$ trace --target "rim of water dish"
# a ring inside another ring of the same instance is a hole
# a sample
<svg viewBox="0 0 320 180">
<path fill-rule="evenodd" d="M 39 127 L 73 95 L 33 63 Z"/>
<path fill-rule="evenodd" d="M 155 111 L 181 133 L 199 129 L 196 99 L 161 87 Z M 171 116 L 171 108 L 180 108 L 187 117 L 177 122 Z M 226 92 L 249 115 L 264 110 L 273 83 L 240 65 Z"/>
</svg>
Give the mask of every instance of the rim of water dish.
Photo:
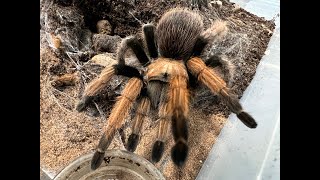
<svg viewBox="0 0 320 180">
<path fill-rule="evenodd" d="M 133 179 L 134 176 L 136 180 L 137 179 L 148 179 L 166 180 L 161 173 L 152 163 L 140 156 L 131 152 L 117 149 L 107 150 L 105 154 L 104 160 L 99 168 L 93 171 L 90 167 L 91 160 L 93 153 L 86 154 L 78 158 L 72 162 L 59 173 L 53 180 L 72 180 L 107 179 L 117 179 L 124 178 L 121 176 L 130 177 L 129 179 Z"/>
</svg>

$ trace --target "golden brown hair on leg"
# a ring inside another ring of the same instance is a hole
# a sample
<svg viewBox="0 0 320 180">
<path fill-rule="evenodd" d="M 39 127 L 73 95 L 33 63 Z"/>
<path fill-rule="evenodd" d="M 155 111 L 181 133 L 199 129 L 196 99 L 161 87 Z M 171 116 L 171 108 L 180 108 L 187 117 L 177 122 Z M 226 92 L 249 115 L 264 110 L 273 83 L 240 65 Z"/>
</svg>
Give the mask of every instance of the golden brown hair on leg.
<svg viewBox="0 0 320 180">
<path fill-rule="evenodd" d="M 138 97 L 143 86 L 143 84 L 142 80 L 136 77 L 134 77 L 129 80 L 127 84 L 123 90 L 121 96 L 120 96 L 115 104 L 107 121 L 107 124 L 103 129 L 104 132 L 99 142 L 96 152 L 95 152 L 91 162 L 91 169 L 94 170 L 100 166 L 101 164 L 106 150 L 110 144 L 113 138 L 115 131 L 120 128 L 124 123 L 124 121 L 137 97 Z"/>
<path fill-rule="evenodd" d="M 128 142 L 126 147 L 128 151 L 134 152 L 138 144 L 140 132 L 142 128 L 142 123 L 143 125 L 144 120 L 148 114 L 150 109 L 150 101 L 148 97 L 146 96 L 144 96 L 139 100 L 137 109 L 135 113 L 135 116 L 133 120 L 132 128 L 132 132 L 128 139 Z"/>
<path fill-rule="evenodd" d="M 163 154 L 164 150 L 164 145 L 168 132 L 170 122 L 169 119 L 161 118 L 159 123 L 159 127 L 157 137 L 157 141 L 154 143 L 152 151 L 152 161 L 155 162 L 159 162 Z"/>
<path fill-rule="evenodd" d="M 215 54 L 217 55 L 210 56 L 205 63 L 208 67 L 210 67 L 214 69 L 218 68 L 221 69 L 223 77 L 223 78 L 228 84 L 229 87 L 233 82 L 233 79 L 234 75 L 235 67 L 228 59 L 225 55 L 221 54 Z"/>
<path fill-rule="evenodd" d="M 154 143 L 152 151 L 152 161 L 154 162 L 158 162 L 161 158 L 163 154 L 164 150 L 164 146 L 165 140 L 167 136 L 170 122 L 170 119 L 168 119 L 167 108 L 168 103 L 164 100 L 160 102 L 162 103 L 161 104 L 159 108 L 159 114 L 160 120 L 158 128 L 157 141 Z"/>
<path fill-rule="evenodd" d="M 177 76 L 172 78 L 169 84 L 168 93 L 168 100 L 169 100 L 167 108 L 167 114 L 171 115 L 172 124 L 172 128 L 174 139 L 176 143 L 172 149 L 171 154 L 172 159 L 175 164 L 180 167 L 183 166 L 184 163 L 188 154 L 188 144 L 187 146 L 188 132 L 187 120 L 189 109 L 189 93 L 187 87 L 187 77 Z"/>
<path fill-rule="evenodd" d="M 186 159 L 188 152 L 188 147 L 187 142 L 188 134 L 187 119 L 189 108 L 189 93 L 187 87 L 187 77 L 181 75 L 181 74 L 185 75 L 185 72 L 174 72 L 180 74 L 170 79 L 168 86 L 165 91 L 165 98 L 162 93 L 160 100 L 159 114 L 160 120 L 157 138 L 157 141 L 154 143 L 152 151 L 152 162 L 158 162 L 161 158 L 163 153 L 164 147 L 164 143 L 168 132 L 170 121 L 172 122 L 172 128 L 174 139 L 176 143 L 172 150 L 171 154 L 173 162 L 178 166 L 182 166 Z M 180 68 L 175 68 L 176 71 L 180 71 Z"/>
<path fill-rule="evenodd" d="M 76 108 L 79 112 L 83 110 L 92 99 L 94 97 L 99 94 L 99 92 L 107 86 L 112 76 L 117 75 L 122 75 L 130 78 L 135 77 L 142 79 L 142 77 L 139 71 L 134 67 L 129 66 L 122 64 L 117 64 L 106 67 L 99 76 L 91 82 L 85 90 L 82 98 L 79 102 Z"/>
<path fill-rule="evenodd" d="M 115 69 L 113 65 L 112 65 L 103 69 L 103 70 L 100 75 L 89 84 L 86 88 L 83 94 L 82 98 L 78 103 L 76 108 L 79 112 L 83 110 L 92 98 L 98 94 L 101 90 L 105 88 L 113 75 L 115 75 Z"/>
<path fill-rule="evenodd" d="M 192 74 L 197 77 L 199 81 L 208 87 L 211 91 L 219 96 L 226 104 L 232 112 L 236 114 L 239 119 L 247 126 L 250 128 L 256 128 L 257 124 L 251 115 L 244 111 L 238 99 L 235 95 L 232 95 L 226 85 L 226 82 L 215 73 L 211 68 L 207 67 L 203 61 L 199 58 L 198 57 L 194 57 L 187 61 L 187 67 L 188 69 L 191 73 Z"/>
</svg>

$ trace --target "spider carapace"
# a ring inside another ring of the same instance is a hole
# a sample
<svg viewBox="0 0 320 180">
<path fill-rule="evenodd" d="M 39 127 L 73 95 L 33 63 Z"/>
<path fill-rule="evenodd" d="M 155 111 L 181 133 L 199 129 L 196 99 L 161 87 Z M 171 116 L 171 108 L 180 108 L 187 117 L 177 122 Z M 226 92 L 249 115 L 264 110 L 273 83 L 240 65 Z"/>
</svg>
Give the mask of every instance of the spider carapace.
<svg viewBox="0 0 320 180">
<path fill-rule="evenodd" d="M 110 144 L 116 131 L 124 125 L 125 119 L 133 105 L 136 104 L 135 113 L 132 123 L 131 132 L 126 147 L 130 151 L 135 151 L 139 141 L 139 137 L 143 122 L 151 108 L 158 111 L 159 124 L 158 129 L 157 139 L 153 146 L 151 158 L 153 162 L 157 162 L 161 159 L 164 149 L 164 145 L 168 131 L 171 127 L 173 133 L 175 144 L 172 148 L 171 155 L 173 162 L 178 166 L 182 166 L 188 155 L 188 115 L 190 99 L 190 95 L 189 90 L 192 85 L 192 81 L 201 83 L 209 88 L 212 93 L 216 94 L 243 123 L 250 128 L 256 128 L 257 124 L 253 118 L 246 112 L 243 109 L 237 97 L 231 93 L 225 81 L 214 70 L 214 68 L 223 64 L 219 55 L 215 55 L 209 58 L 205 61 L 199 57 L 205 47 L 218 38 L 222 38 L 227 30 L 226 23 L 220 20 L 215 20 L 208 29 L 204 30 L 202 17 L 195 12 L 187 9 L 177 8 L 168 11 L 161 17 L 157 25 L 149 24 L 143 25 L 141 33 L 125 38 L 118 49 L 117 56 L 117 64 L 105 68 L 98 77 L 91 82 L 86 88 L 80 101 L 77 106 L 77 110 L 81 111 L 102 89 L 106 87 L 112 76 L 117 75 L 125 76 L 130 78 L 117 100 L 109 116 L 106 124 L 103 129 L 103 133 L 91 162 L 91 168 L 94 169 L 98 168 L 102 162 L 106 150 Z M 130 48 L 139 62 L 139 67 L 127 66 L 125 59 L 125 54 Z"/>
</svg>

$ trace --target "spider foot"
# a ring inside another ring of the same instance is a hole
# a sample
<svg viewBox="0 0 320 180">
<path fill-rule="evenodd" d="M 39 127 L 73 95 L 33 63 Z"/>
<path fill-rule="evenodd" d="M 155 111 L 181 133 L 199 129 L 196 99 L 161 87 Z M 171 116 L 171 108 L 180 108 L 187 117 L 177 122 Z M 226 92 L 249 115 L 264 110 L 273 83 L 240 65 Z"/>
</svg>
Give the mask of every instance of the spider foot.
<svg viewBox="0 0 320 180">
<path fill-rule="evenodd" d="M 104 156 L 105 152 L 102 152 L 96 151 L 93 156 L 91 163 L 91 169 L 94 170 L 98 168 L 102 163 Z"/>
<path fill-rule="evenodd" d="M 160 141 L 156 141 L 153 147 L 152 152 L 152 161 L 155 162 L 159 162 L 159 161 L 161 158 L 163 154 L 164 150 L 164 142 Z"/>
<path fill-rule="evenodd" d="M 180 167 L 183 166 L 184 163 L 187 157 L 188 153 L 188 148 L 187 144 L 182 141 L 178 141 L 172 149 L 171 156 L 173 161 L 176 165 Z"/>
<path fill-rule="evenodd" d="M 237 117 L 248 127 L 251 128 L 256 128 L 257 126 L 257 124 L 253 117 L 247 113 L 243 111 L 238 114 L 237 113 Z"/>
<path fill-rule="evenodd" d="M 126 147 L 128 151 L 133 152 L 135 151 L 139 141 L 139 135 L 135 134 L 134 135 L 133 133 L 129 136 L 128 141 L 127 147 Z"/>
<path fill-rule="evenodd" d="M 90 103 L 93 98 L 94 97 L 88 96 L 84 96 L 78 103 L 76 107 L 76 110 L 79 112 L 83 111 L 86 106 Z"/>
</svg>

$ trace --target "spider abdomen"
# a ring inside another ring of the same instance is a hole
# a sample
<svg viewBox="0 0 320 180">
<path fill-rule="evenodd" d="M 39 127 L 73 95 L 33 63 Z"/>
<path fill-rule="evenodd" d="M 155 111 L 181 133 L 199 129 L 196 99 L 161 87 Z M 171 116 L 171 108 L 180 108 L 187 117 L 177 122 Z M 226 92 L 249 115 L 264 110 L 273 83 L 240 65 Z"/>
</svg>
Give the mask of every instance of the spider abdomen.
<svg viewBox="0 0 320 180">
<path fill-rule="evenodd" d="M 178 8 L 165 13 L 159 21 L 157 28 L 157 39 L 159 51 L 162 57 L 176 59 L 181 60 L 185 60 L 192 55 L 193 48 L 196 41 L 198 37 L 203 30 L 203 23 L 202 19 L 200 15 L 196 13 L 186 9 L 180 9 Z"/>
</svg>

